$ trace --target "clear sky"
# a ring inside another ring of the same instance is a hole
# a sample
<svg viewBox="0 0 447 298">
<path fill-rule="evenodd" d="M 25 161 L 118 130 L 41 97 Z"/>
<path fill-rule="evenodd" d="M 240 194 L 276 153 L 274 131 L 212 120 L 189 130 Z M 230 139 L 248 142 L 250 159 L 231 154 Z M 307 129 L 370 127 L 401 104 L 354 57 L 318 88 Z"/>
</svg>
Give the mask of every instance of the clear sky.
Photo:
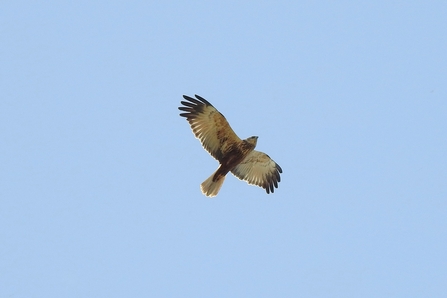
<svg viewBox="0 0 447 298">
<path fill-rule="evenodd" d="M 447 297 L 447 1 L 93 1 L 1 1 L 0 10 L 0 297 Z M 183 94 L 203 96 L 222 112 L 240 137 L 259 136 L 257 149 L 270 155 L 283 169 L 282 180 L 274 194 L 267 195 L 264 190 L 229 175 L 216 199 L 202 196 L 199 186 L 219 165 L 204 150 L 177 109 Z"/>
</svg>

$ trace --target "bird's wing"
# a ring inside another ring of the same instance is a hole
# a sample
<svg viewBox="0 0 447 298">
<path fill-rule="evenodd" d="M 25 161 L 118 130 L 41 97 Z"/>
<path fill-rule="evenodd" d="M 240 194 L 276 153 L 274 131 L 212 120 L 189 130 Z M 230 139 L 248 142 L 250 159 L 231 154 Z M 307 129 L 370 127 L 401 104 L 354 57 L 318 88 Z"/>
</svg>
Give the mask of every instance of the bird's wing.
<svg viewBox="0 0 447 298">
<path fill-rule="evenodd" d="M 223 115 L 205 99 L 197 95 L 193 98 L 185 95 L 183 96 L 186 101 L 181 101 L 182 106 L 178 109 L 186 113 L 179 114 L 187 119 L 195 136 L 199 139 L 203 147 L 216 159 L 220 161 L 224 153 L 231 149 L 234 144 L 242 141 L 235 133 Z"/>
<path fill-rule="evenodd" d="M 278 188 L 278 182 L 280 182 L 280 173 L 282 173 L 281 167 L 277 164 L 265 153 L 254 150 L 248 154 L 244 160 L 231 171 L 236 177 L 247 182 L 249 184 L 256 185 L 265 189 L 267 193 L 274 193 L 274 188 Z"/>
</svg>

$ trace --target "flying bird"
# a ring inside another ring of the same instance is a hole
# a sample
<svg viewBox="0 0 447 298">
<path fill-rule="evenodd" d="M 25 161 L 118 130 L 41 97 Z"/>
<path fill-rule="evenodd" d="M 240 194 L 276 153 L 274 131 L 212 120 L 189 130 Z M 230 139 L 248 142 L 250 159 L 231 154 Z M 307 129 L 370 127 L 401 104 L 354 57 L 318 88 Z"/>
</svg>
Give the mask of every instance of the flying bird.
<svg viewBox="0 0 447 298">
<path fill-rule="evenodd" d="M 238 178 L 245 181 L 249 184 L 255 185 L 264 188 L 268 194 L 273 193 L 280 180 L 281 167 L 277 164 L 266 154 L 262 152 L 254 150 L 256 146 L 258 137 L 254 136 L 241 140 L 232 129 L 226 119 L 215 107 L 202 97 L 195 95 L 195 98 L 183 95 L 183 98 L 187 101 L 181 101 L 182 106 L 178 109 L 185 112 L 179 115 L 186 118 L 189 123 L 196 138 L 199 139 L 202 145 L 220 164 L 218 169 L 207 179 L 201 185 L 201 190 L 203 194 L 209 197 L 213 197 L 217 195 L 225 179 L 226 174 L 230 172 Z"/>
</svg>

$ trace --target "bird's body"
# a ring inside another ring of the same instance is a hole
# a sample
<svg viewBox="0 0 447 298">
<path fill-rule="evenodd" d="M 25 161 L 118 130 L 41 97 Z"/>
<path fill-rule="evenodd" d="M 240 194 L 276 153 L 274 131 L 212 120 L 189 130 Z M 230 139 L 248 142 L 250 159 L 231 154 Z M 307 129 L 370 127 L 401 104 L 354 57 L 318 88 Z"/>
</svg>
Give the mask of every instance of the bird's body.
<svg viewBox="0 0 447 298">
<path fill-rule="evenodd" d="M 214 173 L 206 180 L 201 184 L 201 189 L 204 194 L 211 197 L 216 196 L 222 185 L 224 181 L 226 174 L 233 169 L 244 160 L 245 157 L 252 151 L 253 151 L 256 145 L 256 140 L 255 143 L 245 140 L 240 143 L 240 146 L 235 146 L 231 148 L 225 153 L 220 161 L 220 165 L 216 172 Z"/>
<path fill-rule="evenodd" d="M 247 182 L 264 188 L 267 193 L 274 192 L 274 188 L 279 186 L 281 169 L 267 154 L 255 150 L 258 137 L 254 136 L 242 141 L 234 132 L 223 115 L 207 101 L 198 95 L 194 98 L 185 95 L 183 96 L 187 101 L 180 102 L 185 106 L 179 107 L 180 110 L 186 112 L 179 115 L 185 117 L 190 124 L 194 134 L 201 142 L 204 148 L 215 158 L 219 161 L 220 165 L 218 169 L 206 180 L 201 185 L 201 190 L 206 196 L 213 197 L 217 195 L 224 181 L 225 177 L 228 172 L 232 172 L 238 178 Z"/>
</svg>

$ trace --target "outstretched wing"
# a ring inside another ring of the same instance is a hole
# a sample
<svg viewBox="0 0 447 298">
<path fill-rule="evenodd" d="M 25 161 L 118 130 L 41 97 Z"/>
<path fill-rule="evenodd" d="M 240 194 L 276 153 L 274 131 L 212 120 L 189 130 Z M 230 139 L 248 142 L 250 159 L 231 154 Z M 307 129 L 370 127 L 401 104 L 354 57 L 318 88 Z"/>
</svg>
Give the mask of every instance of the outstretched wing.
<svg viewBox="0 0 447 298">
<path fill-rule="evenodd" d="M 233 144 L 240 142 L 241 140 L 232 129 L 224 116 L 205 99 L 197 95 L 194 98 L 184 95 L 183 96 L 186 101 L 180 101 L 183 106 L 178 109 L 187 113 L 181 113 L 180 116 L 185 117 L 190 124 L 192 130 L 195 136 L 201 141 L 202 145 L 215 159 L 220 160 L 225 152 L 231 148 Z"/>
<path fill-rule="evenodd" d="M 278 182 L 280 182 L 280 173 L 282 173 L 281 167 L 277 164 L 265 153 L 254 150 L 248 154 L 244 160 L 231 171 L 236 177 L 240 179 L 245 181 L 250 184 L 256 185 L 265 189 L 268 194 L 274 192 L 274 188 L 278 188 Z"/>
</svg>

